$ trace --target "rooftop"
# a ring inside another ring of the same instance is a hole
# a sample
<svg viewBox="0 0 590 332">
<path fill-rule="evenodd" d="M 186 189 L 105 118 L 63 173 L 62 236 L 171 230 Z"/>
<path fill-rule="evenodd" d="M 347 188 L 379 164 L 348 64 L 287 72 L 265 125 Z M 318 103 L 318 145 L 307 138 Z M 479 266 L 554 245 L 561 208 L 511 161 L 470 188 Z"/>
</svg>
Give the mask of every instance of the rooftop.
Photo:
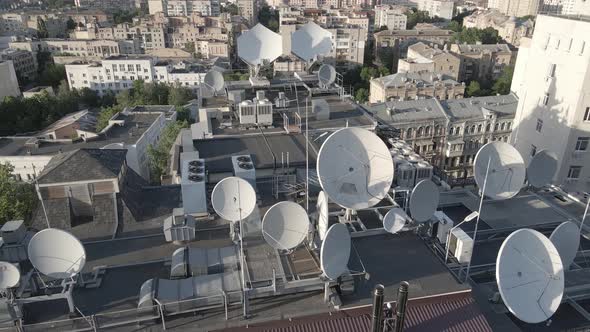
<svg viewBox="0 0 590 332">
<path fill-rule="evenodd" d="M 95 131 L 97 120 L 95 115 L 87 110 L 77 112 L 73 113 L 67 115 L 45 128 L 42 133 L 45 134 L 51 133 L 65 127 L 73 124 L 77 124 L 81 130 L 88 131 Z"/>
<path fill-rule="evenodd" d="M 509 115 L 513 116 L 516 112 L 518 104 L 518 98 L 513 93 L 506 95 L 467 98 L 465 99 L 452 99 L 441 101 L 440 102 L 449 116 L 453 118 L 483 118 L 487 115 L 486 113 L 490 111 L 497 113 L 500 115 Z"/>
<path fill-rule="evenodd" d="M 432 85 L 437 83 L 441 83 L 455 85 L 459 85 L 460 83 L 443 75 L 438 75 L 432 72 L 421 72 L 417 73 L 413 72 L 408 72 L 404 73 L 398 73 L 386 76 L 373 79 L 372 82 L 375 82 L 387 88 L 392 87 L 398 87 L 403 86 L 407 84 L 426 85 Z"/>
<path fill-rule="evenodd" d="M 435 119 L 447 120 L 447 114 L 437 99 L 421 99 L 419 100 L 390 102 L 382 103 L 369 106 L 366 108 L 380 121 L 387 123 L 400 123 L 412 121 Z M 388 113 L 388 109 L 394 110 L 390 113 Z"/>
<path fill-rule="evenodd" d="M 508 44 L 456 44 L 459 53 L 464 54 L 474 54 L 484 52 L 499 52 L 512 53 Z"/>
</svg>

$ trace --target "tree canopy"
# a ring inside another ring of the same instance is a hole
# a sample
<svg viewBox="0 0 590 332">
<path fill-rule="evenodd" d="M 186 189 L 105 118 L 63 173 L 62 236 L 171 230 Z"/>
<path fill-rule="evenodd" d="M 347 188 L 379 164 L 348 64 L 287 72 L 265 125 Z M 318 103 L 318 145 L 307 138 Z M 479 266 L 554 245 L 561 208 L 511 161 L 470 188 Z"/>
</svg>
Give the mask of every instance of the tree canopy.
<svg viewBox="0 0 590 332">
<path fill-rule="evenodd" d="M 463 28 L 456 32 L 451 39 L 451 42 L 456 43 L 461 43 L 474 44 L 480 42 L 483 44 L 495 44 L 501 42 L 502 38 L 499 36 L 498 31 L 491 27 L 488 27 L 484 29 L 470 28 Z"/>
<path fill-rule="evenodd" d="M 279 15 L 277 11 L 273 10 L 268 6 L 264 5 L 260 10 L 258 14 L 258 18 L 259 22 L 269 29 L 275 32 L 278 32 L 279 28 Z"/>
<path fill-rule="evenodd" d="M 14 167 L 8 163 L 4 164 L 0 163 L 0 225 L 10 220 L 30 220 L 33 211 L 36 206 L 38 200 L 33 185 L 28 183 L 15 180 L 12 174 Z"/>
<path fill-rule="evenodd" d="M 412 29 L 419 23 L 429 23 L 444 22 L 444 19 L 437 17 L 430 17 L 427 11 L 422 11 L 415 9 L 417 8 L 413 8 L 406 12 L 407 20 L 407 29 Z"/>
<path fill-rule="evenodd" d="M 138 9 L 134 10 L 129 10 L 119 9 L 113 13 L 113 20 L 115 24 L 126 23 L 131 23 L 133 22 L 133 18 L 138 16 L 141 14 L 139 10 Z"/>
<path fill-rule="evenodd" d="M 183 128 L 188 128 L 189 126 L 188 121 L 177 121 L 177 122 L 169 124 L 162 132 L 160 140 L 155 148 L 153 145 L 148 146 L 148 153 L 150 169 L 151 181 L 154 183 L 159 183 L 162 175 L 165 174 L 169 157 L 169 153 L 178 135 Z"/>
</svg>

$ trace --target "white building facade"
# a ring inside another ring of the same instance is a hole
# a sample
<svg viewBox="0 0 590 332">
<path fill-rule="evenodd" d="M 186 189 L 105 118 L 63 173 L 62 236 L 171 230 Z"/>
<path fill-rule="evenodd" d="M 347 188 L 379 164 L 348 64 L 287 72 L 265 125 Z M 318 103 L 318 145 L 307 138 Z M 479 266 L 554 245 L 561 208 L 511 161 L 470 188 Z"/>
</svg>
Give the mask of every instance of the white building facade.
<svg viewBox="0 0 590 332">
<path fill-rule="evenodd" d="M 554 179 L 555 185 L 561 185 L 567 190 L 575 192 L 590 191 L 590 56 L 590 23 L 578 20 L 538 15 L 533 39 L 521 44 L 518 55 L 511 89 L 520 97 L 511 141 L 528 163 L 536 152 L 547 149 L 557 154 L 559 167 Z"/>
<path fill-rule="evenodd" d="M 450 20 L 454 15 L 454 1 L 438 0 L 418 0 L 418 8 L 419 10 L 428 12 L 430 17 L 438 17 Z"/>
<path fill-rule="evenodd" d="M 406 30 L 407 22 L 407 16 L 399 11 L 400 10 L 391 9 L 387 6 L 379 6 L 375 8 L 375 27 L 378 28 L 382 26 L 386 26 L 390 30 Z"/>
</svg>

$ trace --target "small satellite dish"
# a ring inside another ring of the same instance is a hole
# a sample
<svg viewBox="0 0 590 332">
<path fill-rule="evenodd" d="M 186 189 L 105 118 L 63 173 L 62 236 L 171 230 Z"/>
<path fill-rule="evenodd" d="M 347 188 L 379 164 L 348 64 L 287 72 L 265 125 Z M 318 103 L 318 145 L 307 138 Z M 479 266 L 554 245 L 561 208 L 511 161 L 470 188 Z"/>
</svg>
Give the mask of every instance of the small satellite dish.
<svg viewBox="0 0 590 332">
<path fill-rule="evenodd" d="M 335 81 L 336 77 L 336 71 L 334 67 L 330 65 L 326 64 L 323 64 L 319 69 L 318 74 L 318 78 L 320 83 L 324 86 L 328 86 L 332 84 Z"/>
<path fill-rule="evenodd" d="M 542 322 L 550 318 L 556 311 L 560 305 L 564 290 L 564 272 L 562 262 L 557 250 L 550 240 L 542 234 L 534 230 L 528 229 L 521 229 L 514 232 L 507 237 L 501 246 L 497 257 L 496 268 L 496 278 L 500 294 L 504 303 L 511 313 L 524 322 L 533 324 Z"/>
<path fill-rule="evenodd" d="M 305 61 L 311 61 L 319 55 L 325 55 L 329 54 L 332 48 L 332 33 L 313 22 L 309 22 L 301 27 L 301 28 L 292 33 L 291 38 L 291 47 L 292 53 L 296 55 Z"/>
<path fill-rule="evenodd" d="M 392 184 L 394 171 L 392 158 L 386 145 L 378 136 L 365 129 L 349 127 L 338 130 L 328 137 L 320 148 L 317 163 L 318 177 L 322 188 L 331 200 L 343 207 L 356 210 L 370 207 L 380 202 L 386 195 Z"/>
<path fill-rule="evenodd" d="M 324 240 L 329 226 L 329 197 L 323 192 L 325 191 L 320 191 L 317 202 L 318 218 L 318 232 L 319 236 L 322 241 Z"/>
<path fill-rule="evenodd" d="M 532 186 L 536 188 L 540 188 L 545 186 L 551 183 L 556 172 L 558 167 L 558 159 L 556 154 L 547 150 L 541 150 L 533 157 L 527 169 L 527 180 Z"/>
<path fill-rule="evenodd" d="M 304 208 L 294 202 L 282 201 L 270 207 L 267 211 L 263 218 L 262 225 L 262 230 L 263 236 L 267 243 L 276 249 L 283 250 L 289 250 L 294 248 L 301 244 L 306 237 L 309 231 L 309 219 L 307 213 Z"/>
<path fill-rule="evenodd" d="M 523 159 L 519 152 L 512 146 L 507 143 L 495 141 L 484 145 L 477 153 L 474 162 L 474 174 L 475 180 L 479 188 L 483 190 L 483 185 L 485 180 L 487 167 L 489 162 L 489 172 L 484 195 L 495 200 L 502 200 L 512 198 L 519 192 L 523 185 L 525 178 L 526 172 Z"/>
<path fill-rule="evenodd" d="M 64 279 L 73 277 L 83 269 L 86 261 L 86 252 L 81 242 L 71 234 L 65 231 L 54 228 L 49 228 L 37 232 L 31 239 L 28 245 L 28 256 L 33 266 L 41 273 L 49 277 L 56 279 Z"/>
<path fill-rule="evenodd" d="M 227 177 L 220 181 L 214 188 L 211 197 L 211 202 L 214 209 L 218 215 L 224 219 L 234 222 L 247 218 L 253 211 L 256 206 L 256 194 L 252 186 L 244 179 L 237 177 Z"/>
<path fill-rule="evenodd" d="M 271 62 L 278 58 L 282 53 L 282 36 L 272 31 L 259 23 L 251 29 L 241 34 L 237 40 L 237 48 L 238 56 L 249 65 L 254 66 L 262 64 L 265 61 Z"/>
<path fill-rule="evenodd" d="M 223 90 L 225 81 L 223 75 L 219 72 L 215 70 L 211 70 L 205 75 L 204 79 L 204 83 L 216 92 L 220 92 Z"/>
<path fill-rule="evenodd" d="M 565 269 L 569 269 L 577 254 L 580 242 L 580 229 L 576 224 L 570 221 L 566 221 L 559 225 L 552 233 L 549 238 L 558 251 Z"/>
<path fill-rule="evenodd" d="M 426 179 L 419 182 L 412 191 L 409 201 L 409 210 L 411 215 L 414 220 L 420 223 L 428 221 L 432 217 L 438 206 L 440 195 L 438 188 L 435 183 L 430 180 Z"/>
<path fill-rule="evenodd" d="M 18 268 L 14 265 L 8 262 L 0 261 L 0 289 L 4 290 L 15 287 L 19 283 L 21 274 Z"/>
<path fill-rule="evenodd" d="M 399 208 L 393 208 L 388 211 L 383 220 L 383 225 L 385 230 L 391 234 L 395 234 L 402 230 L 405 225 L 408 216 L 403 209 Z"/>
<path fill-rule="evenodd" d="M 325 238 L 321 245 L 320 258 L 321 267 L 324 274 L 329 279 L 334 280 L 344 274 L 348 269 L 347 265 L 350 257 L 351 243 L 351 237 L 346 225 L 338 223 L 333 225 L 329 228 Z"/>
</svg>

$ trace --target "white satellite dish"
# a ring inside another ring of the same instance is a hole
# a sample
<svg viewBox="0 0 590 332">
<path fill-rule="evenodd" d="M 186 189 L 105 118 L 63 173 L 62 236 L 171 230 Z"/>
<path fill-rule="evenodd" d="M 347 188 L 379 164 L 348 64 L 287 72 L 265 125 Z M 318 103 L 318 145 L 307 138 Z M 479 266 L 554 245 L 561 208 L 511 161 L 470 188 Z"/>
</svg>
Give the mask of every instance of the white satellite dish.
<svg viewBox="0 0 590 332">
<path fill-rule="evenodd" d="M 528 229 L 520 229 L 509 235 L 502 244 L 499 251 L 496 264 L 496 277 L 499 291 L 504 303 L 511 313 L 521 320 L 528 323 L 540 323 L 550 318 L 556 311 L 560 305 L 564 290 L 564 271 L 561 259 L 557 250 L 550 240 L 542 234 L 534 230 Z"/>
<path fill-rule="evenodd" d="M 391 208 L 386 214 L 383 220 L 383 225 L 385 230 L 391 234 L 395 234 L 402 230 L 405 225 L 408 216 L 403 209 L 399 208 Z"/>
<path fill-rule="evenodd" d="M 336 77 L 336 71 L 334 67 L 330 65 L 326 64 L 324 64 L 319 68 L 318 75 L 318 79 L 321 85 L 325 86 L 329 86 L 330 85 L 335 81 Z"/>
<path fill-rule="evenodd" d="M 314 59 L 319 55 L 326 55 L 330 53 L 332 49 L 332 33 L 313 22 L 309 22 L 296 31 L 291 34 L 291 47 L 292 53 L 296 55 L 305 61 L 309 61 Z"/>
<path fill-rule="evenodd" d="M 215 70 L 211 70 L 205 75 L 204 79 L 204 83 L 215 92 L 220 92 L 223 90 L 225 82 L 224 79 L 223 75 L 219 72 Z"/>
<path fill-rule="evenodd" d="M 535 154 L 530 163 L 527 169 L 527 179 L 530 184 L 534 187 L 539 188 L 543 187 L 551 183 L 556 172 L 558 167 L 558 159 L 556 154 L 547 150 L 542 150 Z"/>
<path fill-rule="evenodd" d="M 256 26 L 240 35 L 237 40 L 237 46 L 238 56 L 249 65 L 254 66 L 262 64 L 265 61 L 271 62 L 278 58 L 282 53 L 282 38 L 280 34 L 275 33 L 259 23 Z"/>
<path fill-rule="evenodd" d="M 256 194 L 251 184 L 244 179 L 237 177 L 227 177 L 217 183 L 212 192 L 211 197 L 211 202 L 214 209 L 221 218 L 234 222 L 242 220 L 248 217 L 253 212 L 256 205 Z"/>
<path fill-rule="evenodd" d="M 435 183 L 430 180 L 426 179 L 419 182 L 412 191 L 409 201 L 409 210 L 411 215 L 414 220 L 420 223 L 428 221 L 432 217 L 438 206 L 440 195 L 438 188 Z"/>
<path fill-rule="evenodd" d="M 19 283 L 21 274 L 18 268 L 14 265 L 8 262 L 0 261 L 0 289 L 4 290 L 15 287 Z"/>
<path fill-rule="evenodd" d="M 565 269 L 569 269 L 577 254 L 580 242 L 580 229 L 576 224 L 570 221 L 566 221 L 559 225 L 552 233 L 549 238 L 558 251 Z"/>
<path fill-rule="evenodd" d="M 28 256 L 33 266 L 41 273 L 49 277 L 57 279 L 64 279 L 73 277 L 83 269 L 86 261 L 86 252 L 81 242 L 71 234 L 65 231 L 54 228 L 40 230 L 32 237 L 28 245 Z"/>
<path fill-rule="evenodd" d="M 318 218 L 318 233 L 321 240 L 324 240 L 329 226 L 329 197 L 323 192 L 325 191 L 320 191 L 317 202 Z"/>
<path fill-rule="evenodd" d="M 321 186 L 331 200 L 343 207 L 356 210 L 370 207 L 380 202 L 386 195 L 392 184 L 394 171 L 392 158 L 386 145 L 378 136 L 365 129 L 348 127 L 338 130 L 328 137 L 321 147 L 317 160 L 317 170 Z"/>
<path fill-rule="evenodd" d="M 324 274 L 329 279 L 333 280 L 339 277 L 347 271 L 348 269 L 347 265 L 350 257 L 351 243 L 351 237 L 346 225 L 338 223 L 333 225 L 329 228 L 325 238 L 321 245 L 320 258 L 321 267 Z"/>
<path fill-rule="evenodd" d="M 267 243 L 276 249 L 283 250 L 289 250 L 295 248 L 305 240 L 309 231 L 309 219 L 307 213 L 304 208 L 294 202 L 282 201 L 270 207 L 264 215 L 262 223 L 262 234 Z"/>
<path fill-rule="evenodd" d="M 512 198 L 519 192 L 523 185 L 525 178 L 526 172 L 523 159 L 519 152 L 510 144 L 496 141 L 484 145 L 477 153 L 474 162 L 474 174 L 475 180 L 479 188 L 483 188 L 489 160 L 489 172 L 484 195 L 492 199 L 501 200 Z"/>
</svg>

